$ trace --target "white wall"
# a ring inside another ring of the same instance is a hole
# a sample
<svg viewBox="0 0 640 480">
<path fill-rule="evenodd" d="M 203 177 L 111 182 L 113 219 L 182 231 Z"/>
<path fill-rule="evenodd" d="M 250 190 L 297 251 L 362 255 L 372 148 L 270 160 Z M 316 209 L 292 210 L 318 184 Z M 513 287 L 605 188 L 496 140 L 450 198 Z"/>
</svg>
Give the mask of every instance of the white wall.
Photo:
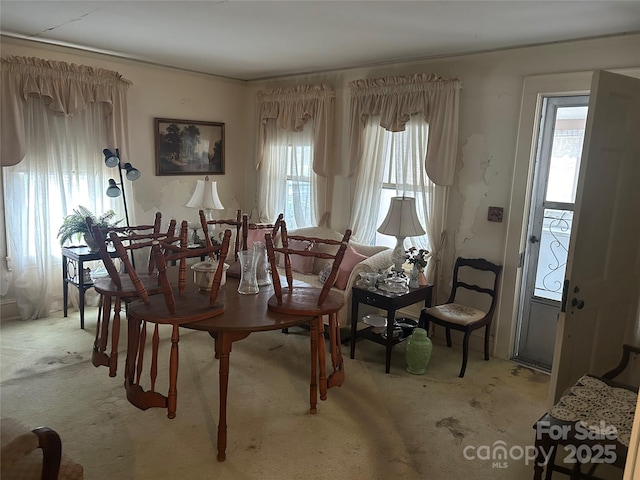
<svg viewBox="0 0 640 480">
<path fill-rule="evenodd" d="M 503 265 L 517 265 L 518 248 L 506 251 L 507 219 L 527 216 L 523 201 L 515 203 L 521 211 L 510 212 L 518 127 L 524 80 L 527 76 L 608 69 L 630 68 L 640 65 L 640 35 L 624 36 L 517 49 L 368 68 L 362 68 L 287 78 L 251 85 L 252 92 L 264 86 L 282 86 L 297 83 L 327 83 L 336 90 L 336 118 L 334 155 L 341 165 L 346 165 L 348 141 L 342 134 L 348 121 L 348 82 L 356 79 L 415 73 L 435 73 L 444 77 L 458 77 L 463 83 L 460 99 L 460 125 L 457 173 L 454 186 L 450 190 L 447 228 L 449 236 L 442 270 L 446 276 L 439 291 L 439 298 L 444 299 L 448 293 L 453 260 L 458 256 L 483 257 Z M 496 355 L 507 359 L 511 354 L 516 317 L 512 308 L 500 308 L 492 330 L 501 332 L 494 350 Z M 343 205 L 351 205 L 349 180 L 336 176 L 334 183 L 332 226 L 338 230 L 348 226 L 350 212 Z M 511 267 L 502 277 L 501 301 L 512 307 L 515 299 L 518 270 Z M 500 223 L 486 221 L 488 206 L 504 207 L 504 221 Z M 514 196 L 524 199 L 526 190 L 514 192 Z M 481 343 L 477 336 L 474 347 L 481 349 Z M 519 189 L 522 182 L 515 182 Z"/>
<path fill-rule="evenodd" d="M 226 211 L 235 216 L 235 211 L 244 201 L 244 183 L 245 165 L 251 152 L 247 138 L 247 106 L 246 83 L 166 68 L 58 47 L 48 46 L 2 37 L 2 55 L 32 56 L 104 68 L 117 71 L 133 83 L 128 90 L 128 113 L 130 144 L 129 161 L 142 172 L 141 178 L 134 183 L 126 182 L 126 186 L 131 186 L 131 194 L 126 197 L 137 223 L 152 221 L 156 211 L 160 210 L 166 219 L 174 218 L 198 221 L 198 212 L 183 206 L 189 199 L 197 179 L 203 179 L 203 175 L 187 176 L 155 176 L 154 118 L 165 118 L 221 122 L 225 123 L 225 174 L 210 177 L 218 183 L 219 194 Z"/>
<path fill-rule="evenodd" d="M 504 207 L 506 220 L 511 196 L 518 124 L 524 77 L 532 75 L 633 67 L 640 65 L 640 35 L 623 36 L 438 59 L 434 60 L 346 70 L 286 78 L 265 82 L 243 83 L 189 73 L 55 47 L 43 47 L 25 42 L 2 39 L 2 55 L 25 55 L 66 61 L 116 70 L 134 83 L 128 93 L 131 160 L 144 176 L 135 185 L 135 213 L 138 221 L 149 219 L 158 208 L 166 217 L 193 218 L 193 212 L 183 206 L 197 177 L 158 177 L 154 175 L 153 118 L 158 117 L 226 122 L 226 175 L 217 178 L 222 200 L 232 212 L 236 205 L 248 211 L 254 207 L 256 178 L 253 162 L 255 139 L 255 92 L 262 87 L 324 82 L 336 89 L 336 117 L 334 144 L 336 171 L 343 171 L 347 161 L 348 139 L 343 135 L 348 117 L 348 82 L 361 78 L 418 73 L 435 73 L 444 77 L 458 77 L 463 83 L 460 106 L 460 132 L 456 184 L 451 188 L 447 227 L 450 233 L 443 270 L 448 273 L 456 256 L 480 256 L 504 265 L 507 223 L 494 223 L 486 221 L 488 205 Z M 332 178 L 332 227 L 341 231 L 349 225 L 351 189 L 349 180 L 340 175 Z M 515 272 L 503 278 L 502 297 L 512 299 L 515 294 Z M 503 357 L 508 356 L 512 339 L 501 334 L 497 351 Z M 515 319 L 501 308 L 496 324 L 511 325 Z"/>
</svg>

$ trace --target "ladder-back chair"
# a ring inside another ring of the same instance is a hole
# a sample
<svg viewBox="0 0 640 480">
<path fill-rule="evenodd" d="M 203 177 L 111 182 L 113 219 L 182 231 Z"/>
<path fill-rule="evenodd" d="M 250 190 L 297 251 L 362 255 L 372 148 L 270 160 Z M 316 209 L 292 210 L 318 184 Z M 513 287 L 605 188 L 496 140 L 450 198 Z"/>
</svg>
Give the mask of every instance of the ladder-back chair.
<svg viewBox="0 0 640 480">
<path fill-rule="evenodd" d="M 225 231 L 220 245 L 200 248 L 188 248 L 188 222 L 182 221 L 179 239 L 173 238 L 153 242 L 152 249 L 157 267 L 162 295 L 150 295 L 128 260 L 126 248 L 114 233 L 110 235 L 120 257 L 124 263 L 139 297 L 129 305 L 127 313 L 129 332 L 125 372 L 125 388 L 129 402 L 143 410 L 154 407 L 167 408 L 169 418 L 175 418 L 177 403 L 177 386 L 179 327 L 187 323 L 195 322 L 217 316 L 224 312 L 224 306 L 218 301 L 218 297 L 224 262 L 227 256 L 231 233 L 229 229 Z M 215 255 L 218 262 L 210 292 L 203 294 L 194 288 L 187 291 L 187 258 Z M 160 340 L 159 325 L 171 325 L 168 393 L 165 395 L 157 391 L 156 386 Z M 148 323 L 155 324 L 151 341 L 151 356 L 149 370 L 149 386 L 147 391 L 142 385 L 142 373 L 144 369 L 147 328 Z M 177 293 L 172 286 L 167 266 L 169 262 L 178 264 Z"/>
<path fill-rule="evenodd" d="M 233 246 L 233 257 L 227 262 L 233 267 L 228 270 L 227 275 L 240 278 L 240 274 L 238 258 L 238 252 L 241 250 L 242 242 L 241 232 L 242 228 L 242 212 L 239 208 L 236 213 L 236 219 L 229 219 L 207 220 L 203 209 L 199 211 L 199 215 L 201 226 L 203 230 L 205 238 L 205 246 L 208 247 L 214 246 L 209 232 L 209 226 L 223 225 L 234 231 Z"/>
<path fill-rule="evenodd" d="M 344 378 L 344 366 L 340 350 L 340 330 L 337 316 L 344 303 L 344 296 L 340 293 L 330 290 L 334 283 L 351 235 L 351 230 L 347 229 L 342 240 L 325 239 L 295 235 L 288 236 L 285 222 L 283 220 L 280 227 L 282 246 L 276 247 L 270 232 L 265 235 L 268 259 L 271 267 L 274 295 L 269 299 L 268 308 L 281 313 L 315 316 L 318 324 L 318 359 L 320 367 L 320 375 L 319 382 L 321 399 L 326 399 L 327 388 L 342 385 Z M 322 287 L 316 287 L 293 280 L 291 255 L 292 256 L 313 257 L 329 260 L 332 264 L 331 272 Z M 330 351 L 333 371 L 329 378 L 325 378 L 324 315 L 328 316 Z M 282 255 L 284 262 L 284 268 L 287 287 L 283 289 L 278 271 L 277 255 Z M 323 248 L 323 246 L 331 246 L 335 248 Z M 335 253 L 328 252 L 332 249 Z"/>
<path fill-rule="evenodd" d="M 148 259 L 146 272 L 138 274 L 149 294 L 155 294 L 160 292 L 155 261 L 151 252 L 151 241 L 157 239 L 175 235 L 175 220 L 171 220 L 166 233 L 161 233 L 161 212 L 156 212 L 154 225 L 141 225 L 129 227 L 103 228 L 92 224 L 91 219 L 87 217 L 87 223 L 98 246 L 101 259 L 109 276 L 94 279 L 94 287 L 100 298 L 92 356 L 92 362 L 94 366 L 109 366 L 109 376 L 115 376 L 117 372 L 118 349 L 120 330 L 120 316 L 122 299 L 127 303 L 137 296 L 136 290 L 127 273 L 122 273 L 108 253 L 107 246 L 110 241 L 106 238 L 110 232 L 116 233 L 121 241 L 130 244 L 130 251 L 147 250 Z M 111 328 L 111 352 L 107 353 L 107 346 Z M 113 321 L 111 315 L 113 305 Z"/>
</svg>

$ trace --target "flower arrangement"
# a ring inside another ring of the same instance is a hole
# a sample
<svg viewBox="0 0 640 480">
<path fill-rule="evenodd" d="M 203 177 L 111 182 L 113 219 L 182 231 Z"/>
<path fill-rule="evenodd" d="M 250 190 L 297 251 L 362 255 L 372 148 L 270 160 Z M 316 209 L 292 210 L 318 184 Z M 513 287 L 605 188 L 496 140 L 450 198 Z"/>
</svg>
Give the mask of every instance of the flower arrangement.
<svg viewBox="0 0 640 480">
<path fill-rule="evenodd" d="M 427 266 L 429 255 L 429 251 L 425 249 L 416 249 L 415 247 L 411 247 L 410 249 L 405 251 L 406 255 L 406 259 L 408 263 L 414 265 L 417 269 L 421 271 Z"/>
</svg>

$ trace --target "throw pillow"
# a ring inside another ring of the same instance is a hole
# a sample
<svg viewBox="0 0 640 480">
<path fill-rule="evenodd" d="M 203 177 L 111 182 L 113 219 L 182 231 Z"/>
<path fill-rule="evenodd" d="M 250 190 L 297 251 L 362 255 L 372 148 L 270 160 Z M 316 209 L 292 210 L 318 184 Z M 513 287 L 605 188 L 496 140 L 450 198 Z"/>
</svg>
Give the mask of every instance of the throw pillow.
<svg viewBox="0 0 640 480">
<path fill-rule="evenodd" d="M 348 246 L 345 252 L 342 262 L 341 262 L 334 286 L 339 289 L 345 290 L 352 271 L 355 266 L 362 261 L 369 258 L 357 252 L 350 246 Z"/>
<path fill-rule="evenodd" d="M 261 242 L 264 246 L 265 242 L 265 233 L 269 233 L 269 230 L 263 229 L 247 229 L 247 249 L 252 249 L 254 242 Z"/>
<path fill-rule="evenodd" d="M 293 254 L 290 257 L 292 270 L 300 273 L 307 274 L 313 273 L 314 257 L 308 256 L 310 257 Z M 313 245 L 311 241 L 289 240 L 289 248 L 297 250 L 310 250 Z M 278 266 L 284 268 L 284 255 L 281 256 Z"/>
</svg>

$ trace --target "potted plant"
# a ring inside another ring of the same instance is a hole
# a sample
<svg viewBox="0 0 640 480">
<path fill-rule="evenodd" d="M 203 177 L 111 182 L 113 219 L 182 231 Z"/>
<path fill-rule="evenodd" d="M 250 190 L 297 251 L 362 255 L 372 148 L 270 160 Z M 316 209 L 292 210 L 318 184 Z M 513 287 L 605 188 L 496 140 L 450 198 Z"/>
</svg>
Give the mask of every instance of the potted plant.
<svg viewBox="0 0 640 480">
<path fill-rule="evenodd" d="M 86 222 L 86 218 L 90 217 L 95 225 L 102 228 L 115 227 L 121 220 L 114 222 L 109 221 L 116 215 L 114 211 L 110 210 L 97 217 L 88 209 L 84 206 L 80 206 L 72 211 L 73 213 L 65 217 L 62 224 L 59 229 L 57 236 L 60 240 L 60 244 L 63 245 L 74 236 L 80 237 L 82 235 L 89 248 L 94 251 L 98 248 L 89 229 Z"/>
</svg>

